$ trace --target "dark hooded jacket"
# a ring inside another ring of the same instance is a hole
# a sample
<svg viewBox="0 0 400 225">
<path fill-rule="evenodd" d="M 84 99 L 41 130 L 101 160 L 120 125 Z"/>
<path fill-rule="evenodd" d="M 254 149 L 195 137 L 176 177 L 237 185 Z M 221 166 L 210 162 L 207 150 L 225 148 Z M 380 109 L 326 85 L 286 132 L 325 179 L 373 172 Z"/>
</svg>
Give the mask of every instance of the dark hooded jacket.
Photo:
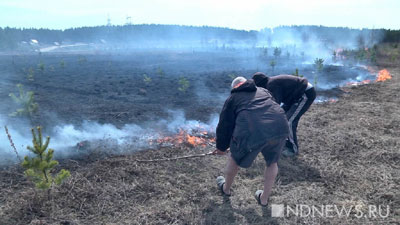
<svg viewBox="0 0 400 225">
<path fill-rule="evenodd" d="M 256 86 L 260 87 L 265 88 L 270 91 L 275 100 L 279 104 L 283 103 L 286 105 L 290 105 L 296 102 L 301 98 L 305 91 L 307 87 L 308 83 L 307 79 L 291 75 L 279 75 L 271 77 L 267 77 L 264 73 L 258 72 L 253 75 L 253 78 L 256 84 Z"/>
<path fill-rule="evenodd" d="M 216 132 L 216 148 L 224 152 L 230 147 L 232 155 L 244 154 L 248 151 L 254 151 L 261 150 L 270 138 L 287 136 L 288 132 L 288 124 L 284 112 L 276 102 L 274 102 L 268 90 L 256 86 L 253 80 L 248 80 L 240 86 L 232 90 L 230 96 L 226 101 L 221 112 L 218 126 Z"/>
</svg>

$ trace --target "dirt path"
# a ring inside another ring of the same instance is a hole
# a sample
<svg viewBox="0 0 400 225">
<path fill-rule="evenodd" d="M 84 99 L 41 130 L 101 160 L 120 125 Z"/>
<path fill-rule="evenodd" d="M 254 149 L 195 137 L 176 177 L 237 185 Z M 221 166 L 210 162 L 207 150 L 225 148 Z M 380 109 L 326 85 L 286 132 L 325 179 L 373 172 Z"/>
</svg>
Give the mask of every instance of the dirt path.
<svg viewBox="0 0 400 225">
<path fill-rule="evenodd" d="M 235 193 L 228 201 L 220 196 L 215 184 L 215 178 L 220 174 L 225 162 L 224 157 L 211 156 L 178 161 L 154 163 L 138 163 L 135 159 L 148 159 L 206 152 L 211 149 L 196 150 L 184 149 L 163 149 L 143 152 L 130 156 L 122 156 L 99 160 L 66 161 L 62 165 L 71 170 L 72 176 L 65 184 L 53 191 L 52 201 L 34 204 L 33 190 L 23 177 L 20 169 L 12 168 L 0 171 L 0 224 L 398 224 L 400 220 L 400 168 L 398 164 L 400 157 L 399 147 L 400 125 L 400 68 L 388 68 L 394 78 L 389 81 L 346 89 L 347 93 L 337 102 L 311 106 L 310 110 L 302 119 L 299 126 L 300 156 L 294 159 L 283 158 L 280 162 L 280 172 L 278 181 L 270 199 L 271 204 L 283 204 L 295 207 L 296 204 L 319 205 L 333 205 L 349 207 L 359 205 L 363 212 L 368 212 L 368 205 L 383 206 L 383 215 L 388 205 L 391 210 L 387 218 L 356 218 L 354 209 L 350 217 L 302 217 L 293 215 L 282 218 L 271 218 L 270 209 L 264 210 L 258 206 L 253 198 L 254 191 L 262 187 L 263 160 L 260 155 L 250 169 L 240 171 L 233 187 Z"/>
</svg>

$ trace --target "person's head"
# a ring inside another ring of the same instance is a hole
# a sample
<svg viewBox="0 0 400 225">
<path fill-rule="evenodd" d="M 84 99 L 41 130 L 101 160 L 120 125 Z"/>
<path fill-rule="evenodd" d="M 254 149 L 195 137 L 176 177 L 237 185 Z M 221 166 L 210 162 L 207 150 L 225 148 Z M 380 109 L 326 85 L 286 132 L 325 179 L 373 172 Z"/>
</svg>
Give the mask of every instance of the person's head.
<svg viewBox="0 0 400 225">
<path fill-rule="evenodd" d="M 246 78 L 242 77 L 238 77 L 234 79 L 231 84 L 231 89 L 237 88 L 238 87 L 247 81 Z"/>
<path fill-rule="evenodd" d="M 256 85 L 256 86 L 260 87 L 264 87 L 265 85 L 268 81 L 268 76 L 265 74 L 261 72 L 255 72 L 257 73 L 253 74 L 252 78 L 254 81 Z"/>
</svg>

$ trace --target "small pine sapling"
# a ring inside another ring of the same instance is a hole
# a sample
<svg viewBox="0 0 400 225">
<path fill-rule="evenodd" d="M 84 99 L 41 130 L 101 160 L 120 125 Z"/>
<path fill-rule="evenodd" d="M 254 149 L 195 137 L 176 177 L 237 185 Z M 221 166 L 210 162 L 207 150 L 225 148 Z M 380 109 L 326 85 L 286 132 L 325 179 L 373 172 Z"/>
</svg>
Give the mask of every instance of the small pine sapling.
<svg viewBox="0 0 400 225">
<path fill-rule="evenodd" d="M 152 80 L 151 77 L 150 78 L 147 74 L 143 74 L 143 78 L 144 76 L 143 80 L 147 86 L 148 85 L 150 84 Z"/>
<path fill-rule="evenodd" d="M 43 73 L 45 69 L 45 64 L 42 62 L 41 61 L 38 65 L 38 69 Z"/>
<path fill-rule="evenodd" d="M 316 68 L 316 72 L 314 78 L 314 86 L 315 90 L 317 88 L 318 78 L 318 77 L 323 70 L 323 65 L 324 59 L 320 58 L 316 58 L 314 61 L 314 67 Z"/>
<path fill-rule="evenodd" d="M 332 56 L 332 58 L 333 62 L 337 62 L 337 53 L 334 49 Z"/>
<path fill-rule="evenodd" d="M 323 69 L 323 67 L 324 59 L 320 58 L 316 58 L 314 61 L 314 65 L 318 73 L 321 73 Z"/>
<path fill-rule="evenodd" d="M 37 127 L 37 135 L 33 128 L 31 129 L 33 138 L 32 142 L 34 147 L 29 146 L 26 148 L 30 151 L 35 155 L 33 157 L 25 156 L 24 160 L 22 163 L 22 167 L 26 169 L 25 174 L 31 181 L 35 183 L 36 188 L 41 189 L 47 189 L 52 188 L 53 184 L 60 185 L 64 180 L 70 176 L 70 171 L 63 169 L 56 175 L 52 173 L 52 171 L 59 161 L 53 160 L 54 149 L 47 149 L 50 141 L 50 137 L 46 138 L 45 142 L 43 142 L 41 127 Z"/>
<path fill-rule="evenodd" d="M 301 58 L 304 62 L 305 58 L 305 52 L 303 51 L 299 54 L 301 55 Z"/>
<path fill-rule="evenodd" d="M 304 76 L 299 74 L 299 70 L 300 69 L 296 68 L 294 73 L 293 74 L 293 75 L 298 77 L 302 77 Z"/>
<path fill-rule="evenodd" d="M 272 69 L 272 74 L 274 74 L 274 69 L 276 65 L 276 64 L 275 60 L 271 60 L 270 63 L 270 65 Z"/>
<path fill-rule="evenodd" d="M 275 58 L 279 58 L 282 52 L 282 50 L 280 48 L 276 47 L 275 46 L 274 53 Z"/>
<path fill-rule="evenodd" d="M 268 57 L 268 48 L 263 48 L 263 55 L 264 57 Z"/>
<path fill-rule="evenodd" d="M 165 73 L 161 67 L 160 66 L 157 70 L 157 74 L 161 77 L 164 77 Z"/>
<path fill-rule="evenodd" d="M 28 71 L 27 79 L 32 82 L 33 80 L 34 82 L 34 70 L 31 66 Z"/>
<path fill-rule="evenodd" d="M 31 120 L 32 118 L 32 114 L 38 111 L 38 105 L 34 100 L 34 92 L 30 91 L 26 93 L 23 89 L 23 85 L 21 84 L 17 84 L 17 86 L 19 90 L 19 96 L 17 96 L 13 93 L 8 94 L 13 100 L 15 102 L 21 107 L 9 115 L 12 116 L 28 116 Z"/>
<path fill-rule="evenodd" d="M 63 70 L 65 67 L 65 61 L 62 59 L 60 62 L 60 66 Z"/>
<path fill-rule="evenodd" d="M 179 85 L 178 90 L 182 92 L 186 92 L 186 90 L 190 87 L 190 83 L 189 82 L 185 77 L 181 77 L 179 80 Z"/>
<path fill-rule="evenodd" d="M 78 61 L 79 65 L 82 65 L 86 63 L 87 61 L 86 57 L 84 56 L 79 56 Z"/>
</svg>

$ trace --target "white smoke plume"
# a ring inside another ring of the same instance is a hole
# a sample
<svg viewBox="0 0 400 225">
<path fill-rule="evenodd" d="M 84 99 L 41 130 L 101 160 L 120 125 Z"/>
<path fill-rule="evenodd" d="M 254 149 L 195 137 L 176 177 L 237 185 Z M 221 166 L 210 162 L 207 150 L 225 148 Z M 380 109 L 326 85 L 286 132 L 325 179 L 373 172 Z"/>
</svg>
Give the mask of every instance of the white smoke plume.
<svg viewBox="0 0 400 225">
<path fill-rule="evenodd" d="M 91 148 L 96 148 L 101 146 L 111 154 L 121 154 L 158 147 L 152 146 L 151 141 L 176 134 L 182 131 L 191 134 L 200 131 L 205 131 L 213 135 L 218 122 L 217 114 L 211 115 L 209 122 L 205 123 L 194 120 L 187 120 L 183 111 L 179 110 L 169 111 L 171 119 L 164 119 L 141 126 L 134 124 L 130 124 L 124 125 L 121 129 L 111 124 L 100 124 L 96 122 L 84 121 L 79 127 L 70 124 L 58 125 L 52 128 L 48 134 L 43 134 L 51 136 L 51 139 L 49 147 L 55 149 L 55 152 L 58 157 L 68 157 L 72 155 L 81 154 L 77 149 L 82 142 L 91 146 Z M 29 125 L 16 127 L 8 123 L 7 118 L 0 115 L 0 124 L 3 128 L 3 132 L 0 136 L 0 165 L 8 164 L 17 162 L 17 158 L 11 146 L 3 127 L 7 125 L 10 133 L 20 156 L 24 156 L 30 154 L 26 147 L 32 144 L 32 140 Z"/>
</svg>

